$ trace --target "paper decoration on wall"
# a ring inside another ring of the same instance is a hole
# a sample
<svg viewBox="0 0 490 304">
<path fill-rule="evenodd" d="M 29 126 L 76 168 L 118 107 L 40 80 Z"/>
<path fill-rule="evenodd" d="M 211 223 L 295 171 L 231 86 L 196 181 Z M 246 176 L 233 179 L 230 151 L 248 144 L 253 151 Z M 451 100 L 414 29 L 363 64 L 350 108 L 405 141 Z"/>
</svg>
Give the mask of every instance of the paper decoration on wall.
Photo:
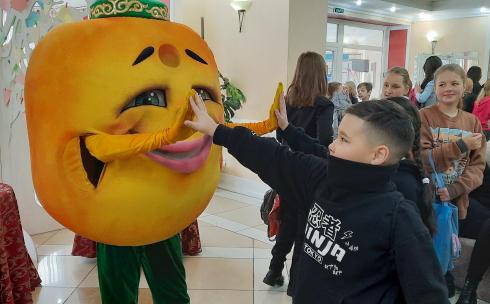
<svg viewBox="0 0 490 304">
<path fill-rule="evenodd" d="M 11 94 L 11 90 L 9 89 L 4 89 L 4 104 L 7 105 L 10 103 Z"/>
<path fill-rule="evenodd" d="M 31 53 L 40 38 L 46 35 L 48 31 L 60 24 L 64 23 L 67 18 L 60 20 L 55 18 L 61 7 L 65 7 L 65 2 L 57 0 L 0 0 L 0 20 L 3 20 L 0 24 L 0 110 L 1 114 L 0 123 L 0 128 L 10 130 L 10 135 L 7 140 L 8 145 L 12 137 L 12 128 L 16 120 L 24 114 L 24 106 L 23 102 L 24 88 L 24 80 L 27 67 Z M 69 8 L 69 17 L 72 20 L 81 20 L 87 13 L 86 7 L 77 9 Z M 3 156 L 3 151 L 1 151 L 0 160 Z M 2 144 L 4 138 L 0 138 Z"/>
<path fill-rule="evenodd" d="M 10 9 L 10 0 L 0 0 L 0 9 L 7 11 Z"/>
<path fill-rule="evenodd" d="M 28 4 L 27 0 L 11 0 L 11 7 L 15 10 L 19 12 L 21 12 L 25 10 Z"/>
<path fill-rule="evenodd" d="M 38 12 L 31 12 L 26 20 L 26 26 L 29 27 L 33 27 L 38 24 L 37 23 L 40 17 L 40 13 Z"/>
</svg>

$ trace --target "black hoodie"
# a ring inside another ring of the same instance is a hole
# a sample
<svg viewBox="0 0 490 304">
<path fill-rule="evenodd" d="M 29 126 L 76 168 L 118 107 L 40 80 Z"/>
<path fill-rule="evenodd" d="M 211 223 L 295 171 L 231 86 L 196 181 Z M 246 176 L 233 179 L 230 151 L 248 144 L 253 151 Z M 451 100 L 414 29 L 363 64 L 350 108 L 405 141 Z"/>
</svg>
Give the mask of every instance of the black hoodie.
<svg viewBox="0 0 490 304">
<path fill-rule="evenodd" d="M 406 199 L 416 203 L 419 212 L 423 215 L 422 218 L 426 226 L 430 231 L 432 224 L 428 213 L 432 211 L 427 208 L 433 208 L 430 206 L 425 206 L 423 194 L 424 190 L 422 181 L 423 177 L 421 174 L 419 169 L 413 161 L 406 159 L 400 161 L 397 172 L 393 177 L 393 181 L 395 184 L 397 189 Z M 286 141 L 293 151 L 297 151 L 318 156 L 324 158 L 328 157 L 328 151 L 326 148 L 319 144 L 317 140 L 308 136 L 302 129 L 290 124 L 283 132 L 284 141 Z M 427 222 L 424 221 L 425 218 Z"/>
<path fill-rule="evenodd" d="M 308 215 L 303 248 L 299 261 L 293 300 L 297 304 L 380 303 L 384 304 L 401 303 L 437 304 L 448 303 L 447 292 L 439 264 L 434 252 L 430 235 L 420 219 L 413 203 L 404 199 L 391 181 L 396 168 L 392 166 L 374 166 L 331 157 L 326 159 L 290 151 L 276 142 L 255 136 L 245 128 L 230 129 L 220 125 L 214 135 L 214 143 L 226 147 L 231 154 L 245 166 L 258 174 L 260 178 L 281 195 L 286 195 L 302 206 Z"/>
</svg>

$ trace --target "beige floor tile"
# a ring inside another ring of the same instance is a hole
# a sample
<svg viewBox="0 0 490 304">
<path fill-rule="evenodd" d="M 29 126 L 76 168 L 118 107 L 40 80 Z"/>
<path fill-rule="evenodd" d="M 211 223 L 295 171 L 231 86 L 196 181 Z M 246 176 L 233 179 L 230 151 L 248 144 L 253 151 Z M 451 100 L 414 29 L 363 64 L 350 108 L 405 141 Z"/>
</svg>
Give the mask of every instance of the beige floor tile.
<svg viewBox="0 0 490 304">
<path fill-rule="evenodd" d="M 234 210 L 242 208 L 249 206 L 248 204 L 242 203 L 235 200 L 230 199 L 218 196 L 215 195 L 210 202 L 208 206 L 205 211 L 206 213 L 213 214 L 225 212 Z"/>
<path fill-rule="evenodd" d="M 81 283 L 80 286 L 80 287 L 85 288 L 98 288 L 99 286 L 98 273 L 97 266 L 95 266 Z"/>
<path fill-rule="evenodd" d="M 250 228 L 238 231 L 237 232 L 238 234 L 257 240 L 267 243 L 272 243 L 269 238 L 267 233 L 261 230 L 254 228 Z"/>
<path fill-rule="evenodd" d="M 229 303 L 238 304 L 253 304 L 253 291 L 224 290 L 189 290 L 189 295 L 191 299 L 191 304 L 231 304 Z"/>
<path fill-rule="evenodd" d="M 235 222 L 252 227 L 256 226 L 263 223 L 260 217 L 260 206 L 247 206 L 249 207 L 242 208 L 235 210 L 214 214 L 217 216 L 222 217 Z"/>
<path fill-rule="evenodd" d="M 215 289 L 238 290 L 252 290 L 253 286 L 253 259 L 230 259 L 208 258 L 196 258 L 194 259 L 185 259 L 184 264 L 186 269 L 187 283 L 189 289 Z"/>
<path fill-rule="evenodd" d="M 64 303 L 74 291 L 76 289 L 72 288 L 48 287 L 37 287 L 33 293 L 33 300 L 34 304 L 53 304 Z"/>
<path fill-rule="evenodd" d="M 71 256 L 72 245 L 40 245 L 37 249 L 37 254 L 43 256 L 55 255 L 66 256 Z"/>
<path fill-rule="evenodd" d="M 101 304 L 101 301 L 99 288 L 79 288 L 73 293 L 65 304 Z M 151 292 L 147 289 L 139 289 L 139 299 L 138 304 L 152 304 L 153 302 L 151 296 Z"/>
<path fill-rule="evenodd" d="M 201 242 L 203 247 L 215 247 L 248 248 L 253 248 L 253 243 L 252 239 L 218 227 L 208 227 L 200 227 L 200 232 Z"/>
<path fill-rule="evenodd" d="M 270 262 L 270 259 L 254 259 L 254 290 L 277 291 L 286 291 L 288 282 L 289 283 L 286 266 L 283 270 L 284 284 L 282 287 L 272 287 L 262 282 L 268 270 Z"/>
<path fill-rule="evenodd" d="M 254 240 L 254 248 L 267 249 L 272 249 L 273 245 L 273 243 L 266 243 L 256 240 Z"/>
<path fill-rule="evenodd" d="M 101 304 L 102 302 L 100 296 L 99 288 L 77 288 L 73 293 L 68 299 L 65 303 L 66 304 Z"/>
<path fill-rule="evenodd" d="M 267 229 L 268 229 L 267 225 L 266 225 L 263 223 L 261 223 L 261 224 L 254 227 L 253 228 L 263 231 L 267 233 Z"/>
<path fill-rule="evenodd" d="M 287 296 L 288 295 L 284 292 L 270 291 L 254 291 L 254 304 L 268 304 L 272 303 L 277 304 L 291 304 L 292 302 L 292 298 Z"/>
<path fill-rule="evenodd" d="M 74 236 L 75 234 L 71 231 L 67 229 L 64 229 L 59 231 L 45 242 L 44 245 L 71 245 L 73 244 Z"/>
<path fill-rule="evenodd" d="M 213 226 L 222 228 L 230 231 L 237 232 L 243 230 L 249 229 L 249 226 L 230 220 L 226 218 L 214 215 L 208 214 L 199 219 Z"/>
<path fill-rule="evenodd" d="M 198 220 L 198 224 L 199 228 L 202 227 L 214 227 L 214 226 L 208 223 L 204 222 L 200 220 Z"/>
<path fill-rule="evenodd" d="M 43 244 L 50 238 L 58 232 L 61 230 L 54 230 L 56 231 L 52 231 L 44 233 L 33 235 L 31 236 L 35 245 L 38 246 Z"/>
<path fill-rule="evenodd" d="M 64 256 L 39 256 L 38 269 L 39 274 L 42 280 L 42 286 L 59 287 L 77 287 L 95 266 L 94 262 L 82 257 Z"/>
<path fill-rule="evenodd" d="M 250 259 L 254 257 L 254 248 L 241 248 L 219 247 L 202 247 L 202 251 L 199 255 L 194 257 L 190 256 L 185 258 L 228 258 L 245 259 L 250 258 Z"/>
<path fill-rule="evenodd" d="M 152 296 L 151 295 L 151 291 L 148 289 L 144 289 L 140 288 L 139 291 L 139 295 L 138 304 L 153 304 Z"/>
</svg>

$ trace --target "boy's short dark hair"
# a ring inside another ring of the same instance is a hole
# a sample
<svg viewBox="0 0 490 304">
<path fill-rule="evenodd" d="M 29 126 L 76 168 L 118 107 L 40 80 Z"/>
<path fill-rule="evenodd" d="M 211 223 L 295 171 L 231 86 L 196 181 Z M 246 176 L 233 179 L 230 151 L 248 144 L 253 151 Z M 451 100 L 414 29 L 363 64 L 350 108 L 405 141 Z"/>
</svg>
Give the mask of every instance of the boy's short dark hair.
<svg viewBox="0 0 490 304">
<path fill-rule="evenodd" d="M 371 92 L 373 87 L 372 84 L 373 83 L 367 82 L 364 82 L 360 83 L 357 87 L 358 90 L 362 87 L 364 86 L 368 92 Z"/>
<path fill-rule="evenodd" d="M 402 159 L 412 147 L 414 139 L 414 130 L 409 116 L 402 107 L 388 100 L 373 100 L 369 102 L 357 103 L 346 110 L 346 114 L 353 115 L 365 121 L 367 127 L 366 134 L 370 142 L 387 145 L 390 150 L 390 156 L 388 162 L 393 165 Z"/>
</svg>

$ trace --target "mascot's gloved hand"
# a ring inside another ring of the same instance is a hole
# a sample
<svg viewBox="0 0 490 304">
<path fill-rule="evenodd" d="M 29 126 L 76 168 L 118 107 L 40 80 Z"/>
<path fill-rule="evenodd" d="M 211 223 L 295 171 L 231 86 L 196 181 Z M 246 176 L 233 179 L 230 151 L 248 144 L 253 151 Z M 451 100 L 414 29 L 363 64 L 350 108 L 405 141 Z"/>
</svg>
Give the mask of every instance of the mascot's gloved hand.
<svg viewBox="0 0 490 304">
<path fill-rule="evenodd" d="M 278 125 L 277 120 L 275 113 L 275 109 L 279 109 L 279 103 L 280 99 L 283 94 L 283 84 L 279 82 L 276 92 L 273 103 L 270 108 L 269 115 L 268 119 L 260 122 L 242 123 L 225 123 L 226 126 L 232 128 L 239 126 L 241 126 L 249 129 L 255 133 L 260 136 L 271 132 L 277 129 Z"/>
<path fill-rule="evenodd" d="M 141 153 L 145 153 L 190 137 L 195 131 L 185 126 L 184 121 L 193 119 L 193 112 L 187 101 L 184 107 L 179 109 L 175 122 L 170 128 L 166 128 L 159 132 L 150 133 L 114 135 L 108 134 L 96 134 L 85 137 L 85 143 L 88 150 L 93 156 L 103 162 L 109 162 L 114 160 L 126 158 Z M 194 90 L 190 94 L 197 94 Z"/>
</svg>

